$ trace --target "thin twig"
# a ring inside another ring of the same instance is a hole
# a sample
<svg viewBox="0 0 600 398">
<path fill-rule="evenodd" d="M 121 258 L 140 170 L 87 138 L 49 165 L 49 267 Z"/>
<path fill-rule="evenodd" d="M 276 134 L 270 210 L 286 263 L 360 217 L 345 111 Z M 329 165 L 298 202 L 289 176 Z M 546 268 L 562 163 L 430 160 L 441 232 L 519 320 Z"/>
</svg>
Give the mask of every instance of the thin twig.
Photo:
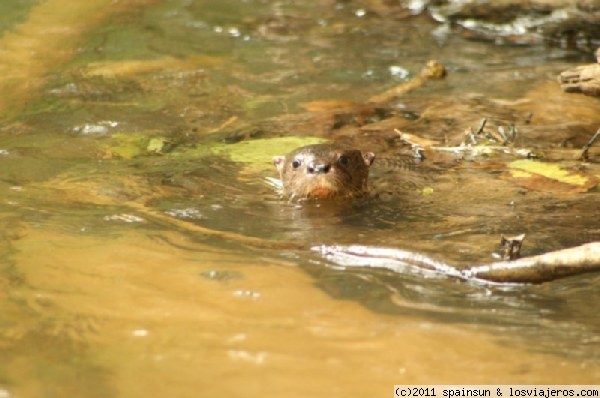
<svg viewBox="0 0 600 398">
<path fill-rule="evenodd" d="M 477 129 L 474 134 L 477 135 L 481 134 L 487 122 L 487 119 L 485 118 L 483 118 L 480 123 L 479 127 Z"/>
<path fill-rule="evenodd" d="M 581 155 L 581 159 L 583 160 L 587 160 L 588 158 L 588 152 L 589 148 L 593 145 L 600 135 L 600 127 L 596 132 L 584 147 L 583 147 Z"/>
<path fill-rule="evenodd" d="M 531 150 L 524 148 L 513 148 L 505 146 L 454 146 L 452 147 L 431 147 L 430 149 L 437 151 L 445 152 L 462 153 L 475 153 L 487 151 L 491 151 L 509 154 L 513 154 L 521 156 L 528 158 L 533 158 L 538 157 Z"/>
</svg>

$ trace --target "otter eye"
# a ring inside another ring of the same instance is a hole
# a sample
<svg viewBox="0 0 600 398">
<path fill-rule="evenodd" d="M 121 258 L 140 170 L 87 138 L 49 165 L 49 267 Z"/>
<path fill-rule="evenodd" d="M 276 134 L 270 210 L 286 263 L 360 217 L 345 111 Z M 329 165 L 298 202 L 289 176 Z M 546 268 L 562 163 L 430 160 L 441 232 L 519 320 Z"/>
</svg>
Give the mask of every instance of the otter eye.
<svg viewBox="0 0 600 398">
<path fill-rule="evenodd" d="M 297 159 L 292 162 L 292 167 L 295 169 L 297 169 L 301 164 L 300 160 Z"/>
<path fill-rule="evenodd" d="M 338 160 L 341 165 L 345 166 L 349 164 L 349 158 L 345 155 L 341 155 Z"/>
</svg>

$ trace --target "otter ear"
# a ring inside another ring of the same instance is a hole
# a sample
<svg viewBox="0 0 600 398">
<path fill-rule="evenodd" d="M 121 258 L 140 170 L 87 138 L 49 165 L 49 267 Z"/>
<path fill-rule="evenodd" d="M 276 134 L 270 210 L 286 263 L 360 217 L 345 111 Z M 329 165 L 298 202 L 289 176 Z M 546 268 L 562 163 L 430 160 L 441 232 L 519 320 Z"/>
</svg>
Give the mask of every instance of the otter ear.
<svg viewBox="0 0 600 398">
<path fill-rule="evenodd" d="M 373 152 L 368 152 L 363 154 L 362 154 L 364 162 L 368 166 L 372 165 L 374 161 L 376 156 L 375 155 Z"/>
<path fill-rule="evenodd" d="M 273 158 L 273 162 L 279 172 L 281 173 L 283 169 L 285 162 L 285 156 L 274 156 Z"/>
</svg>

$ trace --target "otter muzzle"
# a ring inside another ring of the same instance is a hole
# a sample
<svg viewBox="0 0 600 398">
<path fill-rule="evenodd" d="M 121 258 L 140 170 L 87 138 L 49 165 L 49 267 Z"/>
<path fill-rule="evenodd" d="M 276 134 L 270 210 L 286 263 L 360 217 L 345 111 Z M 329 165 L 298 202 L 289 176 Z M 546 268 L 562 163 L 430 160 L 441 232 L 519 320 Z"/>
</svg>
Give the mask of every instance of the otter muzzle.
<svg viewBox="0 0 600 398">
<path fill-rule="evenodd" d="M 317 174 L 324 173 L 322 174 L 328 173 L 331 168 L 331 164 L 312 164 L 307 167 L 307 172 L 310 174 Z"/>
</svg>

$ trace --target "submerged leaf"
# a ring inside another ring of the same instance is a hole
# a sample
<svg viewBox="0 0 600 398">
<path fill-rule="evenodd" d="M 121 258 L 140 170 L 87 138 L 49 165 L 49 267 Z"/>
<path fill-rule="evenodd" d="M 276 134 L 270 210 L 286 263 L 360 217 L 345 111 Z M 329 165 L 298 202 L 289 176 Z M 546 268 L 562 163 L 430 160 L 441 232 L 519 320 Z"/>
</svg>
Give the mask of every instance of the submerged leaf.
<svg viewBox="0 0 600 398">
<path fill-rule="evenodd" d="M 169 140 L 163 137 L 154 137 L 156 138 L 151 138 L 148 144 L 146 149 L 148 152 L 155 153 L 161 153 L 166 152 L 166 150 L 169 145 Z"/>
<path fill-rule="evenodd" d="M 428 196 L 434 193 L 434 188 L 430 187 L 426 187 L 422 189 L 421 192 L 423 196 Z"/>
<path fill-rule="evenodd" d="M 115 133 L 104 147 L 105 157 L 117 157 L 125 159 L 131 159 L 138 156 L 165 152 L 166 147 L 169 145 L 169 141 L 163 137 L 150 138 L 147 133 Z"/>
<path fill-rule="evenodd" d="M 508 164 L 509 168 L 520 170 L 531 173 L 536 174 L 568 184 L 581 185 L 585 185 L 590 178 L 585 176 L 576 174 L 562 168 L 559 164 L 530 160 L 518 160 Z"/>
<path fill-rule="evenodd" d="M 247 163 L 251 163 L 263 168 L 271 167 L 273 157 L 277 155 L 284 155 L 296 148 L 301 146 L 327 142 L 327 140 L 317 137 L 285 136 L 287 137 L 280 137 L 243 141 L 233 144 L 219 144 L 211 148 L 211 152 L 217 155 L 226 156 L 234 162 Z"/>
<path fill-rule="evenodd" d="M 532 176 L 532 174 L 521 170 L 510 170 L 511 176 L 514 178 L 528 178 Z"/>
<path fill-rule="evenodd" d="M 510 174 L 510 179 L 520 186 L 531 189 L 547 191 L 576 192 L 586 192 L 598 185 L 599 179 L 592 175 L 588 175 L 563 168 L 560 164 L 544 162 L 533 160 L 517 160 L 507 164 Z"/>
</svg>

